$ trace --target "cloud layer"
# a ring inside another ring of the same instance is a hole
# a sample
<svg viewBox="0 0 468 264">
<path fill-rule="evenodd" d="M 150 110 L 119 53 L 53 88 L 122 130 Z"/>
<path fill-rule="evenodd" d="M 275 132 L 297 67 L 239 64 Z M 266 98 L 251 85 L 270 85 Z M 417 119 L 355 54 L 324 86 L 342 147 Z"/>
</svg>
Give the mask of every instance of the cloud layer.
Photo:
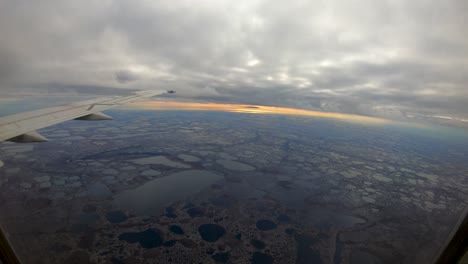
<svg viewBox="0 0 468 264">
<path fill-rule="evenodd" d="M 28 89 L 50 85 L 56 87 L 102 87 L 152 89 L 173 89 L 178 91 L 178 96 L 201 100 L 286 106 L 376 116 L 402 117 L 411 112 L 468 118 L 468 36 L 465 32 L 468 24 L 468 2 L 463 0 L 434 1 L 430 3 L 424 0 L 407 1 L 401 0 L 383 1 L 367 0 L 293 1 L 223 0 L 179 1 L 121 0 L 48 1 L 0 0 L 0 89 L 4 91 Z"/>
</svg>

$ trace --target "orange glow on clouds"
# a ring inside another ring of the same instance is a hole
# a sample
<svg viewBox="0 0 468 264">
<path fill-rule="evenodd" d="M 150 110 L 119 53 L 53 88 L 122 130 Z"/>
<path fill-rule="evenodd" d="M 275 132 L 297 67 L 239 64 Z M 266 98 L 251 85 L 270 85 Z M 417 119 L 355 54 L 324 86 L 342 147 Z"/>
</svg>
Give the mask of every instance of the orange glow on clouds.
<svg viewBox="0 0 468 264">
<path fill-rule="evenodd" d="M 389 120 L 380 118 L 349 114 L 330 112 L 325 112 L 299 109 L 291 108 L 255 105 L 233 104 L 205 103 L 181 102 L 149 101 L 144 102 L 138 102 L 130 104 L 126 107 L 127 109 L 144 110 L 174 110 L 197 111 L 216 111 L 251 114 L 271 114 L 284 115 L 305 116 L 340 119 L 344 120 L 360 122 L 385 123 L 393 122 Z"/>
</svg>

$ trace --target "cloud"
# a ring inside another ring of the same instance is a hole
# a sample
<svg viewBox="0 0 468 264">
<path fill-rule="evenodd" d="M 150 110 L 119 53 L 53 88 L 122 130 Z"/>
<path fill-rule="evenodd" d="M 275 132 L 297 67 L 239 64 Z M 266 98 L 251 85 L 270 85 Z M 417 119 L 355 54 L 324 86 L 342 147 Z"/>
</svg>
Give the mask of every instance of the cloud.
<svg viewBox="0 0 468 264">
<path fill-rule="evenodd" d="M 24 2 L 20 0 L 0 2 L 0 90 L 39 89 L 47 85 L 73 86 L 79 91 L 85 87 L 98 87 L 177 90 L 177 96 L 195 100 L 272 105 L 380 116 L 404 118 L 406 112 L 426 112 L 432 115 L 468 117 L 468 38 L 465 27 L 468 22 L 468 2 L 461 0 L 450 0 L 431 3 L 422 0 L 408 1 L 399 0 L 391 1 L 358 0 L 342 1 L 266 1 L 262 0 L 228 1 L 200 0 L 196 5 L 191 1 L 105 0 Z"/>
<path fill-rule="evenodd" d="M 115 72 L 115 77 L 117 81 L 118 82 L 124 84 L 124 83 L 136 81 L 138 78 L 135 74 L 130 71 L 122 70 Z"/>
</svg>

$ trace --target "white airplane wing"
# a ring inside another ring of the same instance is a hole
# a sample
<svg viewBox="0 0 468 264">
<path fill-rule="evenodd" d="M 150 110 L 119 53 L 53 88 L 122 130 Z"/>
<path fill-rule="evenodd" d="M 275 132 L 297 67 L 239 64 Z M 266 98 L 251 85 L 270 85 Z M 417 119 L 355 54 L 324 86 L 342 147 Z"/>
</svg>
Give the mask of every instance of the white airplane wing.
<svg viewBox="0 0 468 264">
<path fill-rule="evenodd" d="M 36 130 L 72 119 L 81 120 L 108 120 L 113 118 L 100 112 L 104 110 L 116 107 L 145 98 L 167 93 L 175 93 L 172 91 L 143 91 L 129 96 L 118 96 L 108 97 L 90 100 L 64 105 L 6 116 L 0 118 L 0 141 L 9 141 L 21 143 L 36 142 L 43 142 L 48 140 L 36 132 Z"/>
</svg>

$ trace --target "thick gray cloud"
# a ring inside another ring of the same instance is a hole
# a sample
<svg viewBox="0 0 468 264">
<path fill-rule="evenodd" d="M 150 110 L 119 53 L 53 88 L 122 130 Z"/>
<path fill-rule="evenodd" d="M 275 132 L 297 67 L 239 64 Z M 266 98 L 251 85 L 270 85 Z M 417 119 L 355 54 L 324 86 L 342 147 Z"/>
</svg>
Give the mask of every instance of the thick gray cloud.
<svg viewBox="0 0 468 264">
<path fill-rule="evenodd" d="M 186 1 L 115 0 L 53 1 L 0 0 L 0 89 L 4 91 L 46 86 L 63 87 L 85 92 L 87 87 L 131 88 L 144 89 L 175 89 L 180 97 L 213 101 L 275 105 L 399 118 L 410 113 L 450 116 L 468 119 L 468 36 L 465 32 L 468 24 L 468 2 L 463 0 L 434 1 L 430 3 L 424 0 L 408 1 L 404 0 L 378 1 L 373 0 L 327 1 L 300 0 L 284 1 L 247 0 L 243 1 L 214 0 Z"/>
<path fill-rule="evenodd" d="M 116 71 L 115 77 L 117 81 L 117 82 L 122 83 L 132 82 L 137 80 L 138 78 L 133 72 L 126 70 L 122 70 L 117 72 Z"/>
</svg>

